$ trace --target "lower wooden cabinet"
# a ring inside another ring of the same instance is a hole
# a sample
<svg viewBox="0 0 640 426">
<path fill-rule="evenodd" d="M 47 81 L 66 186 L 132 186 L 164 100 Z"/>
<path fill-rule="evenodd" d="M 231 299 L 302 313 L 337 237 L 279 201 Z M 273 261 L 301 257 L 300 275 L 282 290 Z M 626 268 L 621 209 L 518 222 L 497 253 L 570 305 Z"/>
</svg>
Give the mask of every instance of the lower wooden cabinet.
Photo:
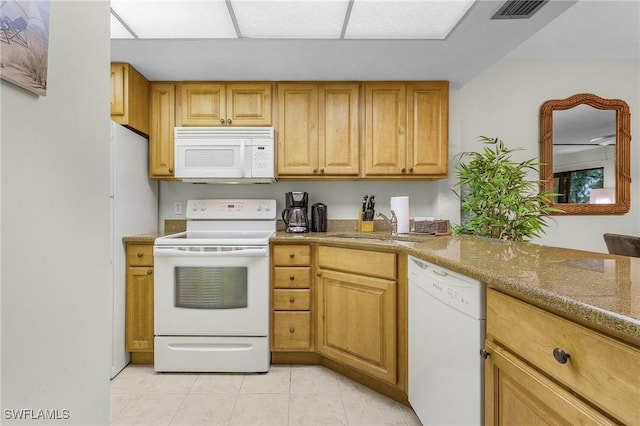
<svg viewBox="0 0 640 426">
<path fill-rule="evenodd" d="M 272 298 L 271 350 L 275 352 L 310 352 L 314 350 L 314 344 L 312 328 L 311 273 L 311 246 L 307 244 L 301 245 L 282 245 L 272 245 Z"/>
<path fill-rule="evenodd" d="M 396 327 L 397 323 L 396 300 L 397 289 L 396 272 L 396 254 L 375 252 L 335 247 L 318 246 L 317 288 L 316 289 L 318 332 L 317 336 L 318 352 L 325 356 L 350 366 L 366 374 L 394 385 L 397 380 L 397 344 Z"/>
<path fill-rule="evenodd" d="M 640 349 L 629 345 L 552 313 L 538 308 L 492 289 L 487 290 L 487 334 L 486 349 L 490 354 L 486 362 L 486 424 L 640 424 Z"/>
<path fill-rule="evenodd" d="M 152 363 L 154 346 L 154 311 L 153 244 L 128 243 L 126 247 L 126 270 L 125 349 L 132 353 L 132 363 Z"/>
</svg>

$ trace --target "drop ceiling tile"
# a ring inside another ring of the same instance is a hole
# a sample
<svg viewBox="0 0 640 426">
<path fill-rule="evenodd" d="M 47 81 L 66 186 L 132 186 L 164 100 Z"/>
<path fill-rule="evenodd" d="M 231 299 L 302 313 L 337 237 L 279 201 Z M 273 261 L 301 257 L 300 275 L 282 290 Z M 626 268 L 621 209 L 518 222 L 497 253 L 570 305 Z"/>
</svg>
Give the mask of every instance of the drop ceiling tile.
<svg viewBox="0 0 640 426">
<path fill-rule="evenodd" d="M 330 39 L 340 37 L 348 5 L 348 0 L 261 0 L 231 0 L 231 2 L 241 35 L 247 38 L 302 38 L 315 39 L 319 38 Z"/>
<path fill-rule="evenodd" d="M 148 38 L 163 39 L 173 38 L 184 39 L 213 38 L 237 38 L 225 1 L 221 0 L 164 1 L 154 0 L 113 0 L 110 7 L 123 19 L 139 38 L 144 39 Z"/>
<path fill-rule="evenodd" d="M 345 34 L 345 38 L 380 39 L 444 39 L 466 13 L 475 0 L 426 0 L 422 1 L 414 0 L 385 1 L 365 0 L 354 0 L 349 22 Z"/>
</svg>

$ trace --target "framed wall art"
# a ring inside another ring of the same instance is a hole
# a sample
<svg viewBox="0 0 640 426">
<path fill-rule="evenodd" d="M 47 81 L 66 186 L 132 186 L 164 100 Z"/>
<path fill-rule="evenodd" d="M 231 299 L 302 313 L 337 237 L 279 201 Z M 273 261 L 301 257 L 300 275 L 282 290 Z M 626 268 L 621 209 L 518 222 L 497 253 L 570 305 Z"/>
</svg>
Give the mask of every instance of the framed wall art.
<svg viewBox="0 0 640 426">
<path fill-rule="evenodd" d="M 6 1 L 0 0 L 0 78 L 40 96 L 46 96 L 47 84 L 48 50 L 50 0 L 30 1 Z"/>
</svg>

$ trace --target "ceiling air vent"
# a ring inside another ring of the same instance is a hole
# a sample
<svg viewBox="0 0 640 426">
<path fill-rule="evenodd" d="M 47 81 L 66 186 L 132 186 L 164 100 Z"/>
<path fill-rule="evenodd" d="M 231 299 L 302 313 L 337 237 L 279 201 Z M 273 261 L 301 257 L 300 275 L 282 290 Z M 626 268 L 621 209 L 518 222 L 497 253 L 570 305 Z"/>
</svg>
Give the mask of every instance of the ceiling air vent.
<svg viewBox="0 0 640 426">
<path fill-rule="evenodd" d="M 507 2 L 492 16 L 491 20 L 500 19 L 527 19 L 534 15 L 548 0 L 512 0 Z"/>
</svg>

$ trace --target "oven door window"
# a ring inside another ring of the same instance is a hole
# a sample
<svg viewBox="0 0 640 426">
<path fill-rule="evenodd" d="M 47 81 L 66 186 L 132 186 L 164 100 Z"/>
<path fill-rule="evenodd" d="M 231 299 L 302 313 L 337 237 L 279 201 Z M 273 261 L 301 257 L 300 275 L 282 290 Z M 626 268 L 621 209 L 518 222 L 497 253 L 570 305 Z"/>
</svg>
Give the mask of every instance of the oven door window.
<svg viewBox="0 0 640 426">
<path fill-rule="evenodd" d="M 226 309 L 247 308 L 248 281 L 247 276 L 247 267 L 175 267 L 175 306 L 180 308 L 199 309 Z"/>
</svg>

